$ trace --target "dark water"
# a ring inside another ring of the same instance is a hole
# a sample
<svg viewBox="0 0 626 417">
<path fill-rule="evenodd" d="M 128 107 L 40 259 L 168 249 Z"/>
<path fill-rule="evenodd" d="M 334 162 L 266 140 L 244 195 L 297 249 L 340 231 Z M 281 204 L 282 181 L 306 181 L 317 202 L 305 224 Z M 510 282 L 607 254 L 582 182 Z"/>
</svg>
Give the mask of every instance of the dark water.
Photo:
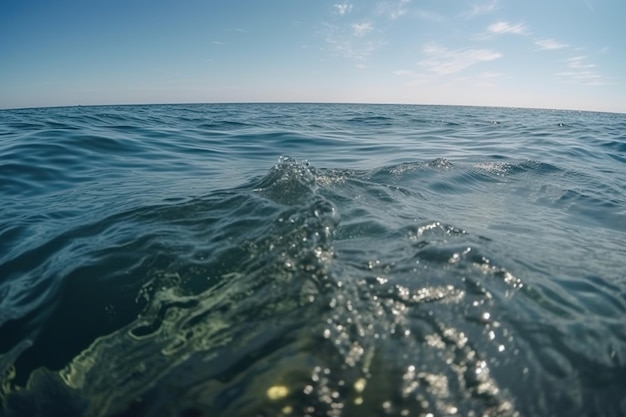
<svg viewBox="0 0 626 417">
<path fill-rule="evenodd" d="M 268 104 L 57 108 L 0 112 L 0 413 L 5 416 L 503 416 L 621 416 L 626 412 L 626 115 L 538 110 L 460 107 Z"/>
</svg>

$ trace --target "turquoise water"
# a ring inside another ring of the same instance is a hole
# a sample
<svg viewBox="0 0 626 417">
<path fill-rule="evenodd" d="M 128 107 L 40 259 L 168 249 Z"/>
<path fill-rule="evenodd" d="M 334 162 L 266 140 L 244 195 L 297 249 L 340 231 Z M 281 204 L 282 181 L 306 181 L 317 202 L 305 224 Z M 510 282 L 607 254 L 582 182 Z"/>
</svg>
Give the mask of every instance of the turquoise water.
<svg viewBox="0 0 626 417">
<path fill-rule="evenodd" d="M 473 107 L 303 104 L 218 104 L 56 108 L 0 111 L 0 394 L 3 416 L 414 416 L 423 415 L 618 416 L 626 413 L 626 115 L 618 114 Z"/>
</svg>

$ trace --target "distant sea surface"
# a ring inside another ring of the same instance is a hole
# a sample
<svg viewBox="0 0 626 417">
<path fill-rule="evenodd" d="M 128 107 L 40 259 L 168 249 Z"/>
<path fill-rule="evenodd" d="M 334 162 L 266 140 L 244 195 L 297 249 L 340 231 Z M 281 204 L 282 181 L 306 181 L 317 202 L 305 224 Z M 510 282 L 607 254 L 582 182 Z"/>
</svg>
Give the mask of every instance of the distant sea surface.
<svg viewBox="0 0 626 417">
<path fill-rule="evenodd" d="M 626 114 L 474 107 L 311 104 L 212 104 L 49 108 L 0 111 L 0 416 L 128 417 L 143 416 L 330 416 L 626 416 Z"/>
</svg>

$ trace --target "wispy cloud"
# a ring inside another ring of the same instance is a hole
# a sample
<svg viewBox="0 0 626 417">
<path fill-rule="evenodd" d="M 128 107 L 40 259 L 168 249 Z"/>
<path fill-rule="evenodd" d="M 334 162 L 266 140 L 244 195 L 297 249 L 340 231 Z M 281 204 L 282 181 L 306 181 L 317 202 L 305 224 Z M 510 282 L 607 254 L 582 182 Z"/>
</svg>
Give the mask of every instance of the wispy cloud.
<svg viewBox="0 0 626 417">
<path fill-rule="evenodd" d="M 510 34 L 514 35 L 525 36 L 530 34 L 528 27 L 522 23 L 512 24 L 506 21 L 502 20 L 494 23 L 488 26 L 485 31 L 479 34 L 474 35 L 472 39 L 479 40 L 488 40 L 498 36 Z"/>
<path fill-rule="evenodd" d="M 365 23 L 360 23 L 352 24 L 351 26 L 353 33 L 354 36 L 358 37 L 362 37 L 373 30 L 373 26 L 372 24 L 368 22 L 363 22 Z"/>
<path fill-rule="evenodd" d="M 595 86 L 601 85 L 605 85 L 604 77 L 597 73 L 593 71 L 566 71 L 555 74 L 564 78 L 564 81 L 574 83 Z"/>
<path fill-rule="evenodd" d="M 468 85 L 472 85 L 476 87 L 493 87 L 497 86 L 497 80 L 503 78 L 504 74 L 496 72 L 481 72 L 481 73 L 474 75 L 458 77 L 453 82 L 462 82 Z"/>
<path fill-rule="evenodd" d="M 525 35 L 529 34 L 528 28 L 523 24 L 512 24 L 506 21 L 499 21 L 487 27 L 487 32 L 495 35 L 506 34 Z"/>
<path fill-rule="evenodd" d="M 443 16 L 437 13 L 431 11 L 425 10 L 415 10 L 411 15 L 421 19 L 433 21 L 438 22 L 445 20 Z"/>
<path fill-rule="evenodd" d="M 596 65 L 592 63 L 587 63 L 587 56 L 576 56 L 568 59 L 567 64 L 569 71 L 560 72 L 555 75 L 560 77 L 566 82 L 587 85 L 594 86 L 601 85 L 605 85 L 606 81 L 604 77 L 592 69 L 596 67 Z"/>
<path fill-rule="evenodd" d="M 384 37 L 377 24 L 381 17 L 391 17 L 398 13 L 402 12 L 402 7 L 408 4 L 409 0 L 397 0 L 394 4 L 397 8 L 385 9 L 389 14 L 388 16 L 380 16 L 379 7 L 388 7 L 386 3 L 380 3 L 375 8 L 368 10 L 358 10 L 361 17 L 358 21 L 353 18 L 335 19 L 331 22 L 325 22 L 321 24 L 321 29 L 319 33 L 324 39 L 326 43 L 324 50 L 333 55 L 356 61 L 357 67 L 363 67 L 371 54 L 385 44 Z M 345 1 L 333 4 L 332 9 L 332 15 L 343 17 L 353 12 L 353 7 L 351 1 Z"/>
<path fill-rule="evenodd" d="M 437 76 L 431 73 L 418 72 L 410 70 L 396 70 L 392 73 L 399 77 L 405 78 L 407 80 L 406 85 L 410 87 L 420 86 L 425 85 L 433 85 L 436 81 Z"/>
<path fill-rule="evenodd" d="M 327 46 L 327 50 L 332 54 L 348 59 L 356 60 L 360 64 L 367 60 L 372 53 L 382 46 L 384 42 L 376 37 L 372 37 L 370 33 L 373 29 L 373 25 L 369 23 L 361 23 L 348 26 L 340 26 L 329 24 L 324 24 L 321 33 L 325 40 Z"/>
<path fill-rule="evenodd" d="M 471 10 L 464 15 L 468 18 L 471 18 L 493 12 L 499 8 L 498 0 L 492 0 L 486 3 L 476 4 L 473 5 Z"/>
<path fill-rule="evenodd" d="M 535 45 L 537 45 L 539 51 L 540 50 L 553 50 L 565 48 L 569 46 L 568 44 L 565 44 L 557 41 L 553 39 L 542 39 L 544 40 L 539 40 L 535 41 Z"/>
<path fill-rule="evenodd" d="M 385 15 L 389 18 L 393 20 L 397 19 L 407 14 L 408 10 L 408 6 L 411 0 L 397 0 L 395 1 L 387 1 L 379 3 L 377 7 L 377 14 Z"/>
<path fill-rule="evenodd" d="M 392 74 L 399 76 L 406 76 L 413 75 L 414 73 L 414 71 L 408 70 L 396 70 L 392 72 L 394 73 Z"/>
<path fill-rule="evenodd" d="M 577 57 L 572 57 L 567 60 L 568 64 L 569 67 L 575 69 L 586 69 L 593 68 L 597 65 L 593 64 L 590 64 L 586 62 L 587 58 L 586 56 L 575 56 Z"/>
<path fill-rule="evenodd" d="M 496 72 L 481 72 L 476 78 L 478 87 L 479 86 L 494 86 L 496 85 L 495 81 L 501 78 L 505 75 L 504 74 Z"/>
<path fill-rule="evenodd" d="M 443 75 L 457 73 L 471 66 L 483 62 L 492 61 L 502 57 L 502 53 L 487 49 L 457 49 L 453 50 L 430 44 L 424 47 L 423 51 L 426 56 L 424 60 L 420 61 L 419 65 L 423 67 L 428 71 L 436 74 Z"/>
<path fill-rule="evenodd" d="M 344 4 L 334 4 L 333 6 L 335 15 L 336 14 L 342 16 L 348 14 L 352 9 L 353 8 L 352 4 L 346 3 L 342 3 Z"/>
<path fill-rule="evenodd" d="M 497 80 L 503 78 L 504 74 L 493 72 L 484 72 L 474 75 L 458 76 L 441 80 L 440 75 L 426 72 L 419 72 L 408 70 L 397 70 L 392 73 L 407 80 L 406 86 L 412 87 L 437 84 L 451 87 L 455 85 L 462 85 L 482 88 L 487 87 L 493 87 L 497 85 Z"/>
</svg>

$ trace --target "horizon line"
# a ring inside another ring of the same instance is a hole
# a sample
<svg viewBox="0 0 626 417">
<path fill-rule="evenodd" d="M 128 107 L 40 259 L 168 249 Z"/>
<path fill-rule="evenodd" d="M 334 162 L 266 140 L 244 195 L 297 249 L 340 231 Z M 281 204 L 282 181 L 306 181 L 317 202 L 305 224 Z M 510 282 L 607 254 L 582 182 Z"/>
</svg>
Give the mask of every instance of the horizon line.
<svg viewBox="0 0 626 417">
<path fill-rule="evenodd" d="M 301 105 L 388 105 L 392 106 L 453 107 L 498 108 L 507 109 L 534 110 L 576 112 L 603 113 L 621 115 L 626 115 L 626 112 L 605 110 L 598 110 L 563 108 L 540 107 L 522 106 L 496 105 L 456 104 L 442 104 L 387 102 L 354 102 L 332 101 L 228 101 L 218 101 L 214 102 L 159 102 L 115 103 L 93 104 L 72 104 L 50 105 L 0 108 L 0 111 L 33 110 L 44 109 L 86 107 L 133 107 L 142 106 L 209 105 L 251 105 L 255 104 L 259 105 L 278 104 Z"/>
</svg>

